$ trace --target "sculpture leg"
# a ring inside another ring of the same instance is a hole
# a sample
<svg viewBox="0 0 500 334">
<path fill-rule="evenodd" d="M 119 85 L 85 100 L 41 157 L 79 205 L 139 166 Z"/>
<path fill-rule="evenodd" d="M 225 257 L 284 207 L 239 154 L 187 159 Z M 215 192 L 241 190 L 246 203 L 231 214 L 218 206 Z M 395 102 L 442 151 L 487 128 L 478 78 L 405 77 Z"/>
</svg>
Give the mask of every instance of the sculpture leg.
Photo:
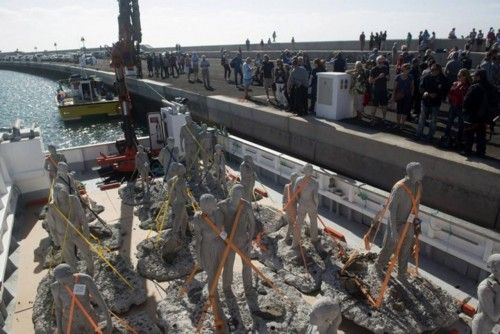
<svg viewBox="0 0 500 334">
<path fill-rule="evenodd" d="M 305 218 L 307 212 L 304 208 L 303 206 L 299 206 L 297 212 L 297 218 L 296 222 L 295 227 L 293 230 L 294 234 L 293 242 L 292 243 L 292 247 L 295 248 L 299 246 L 299 244 L 301 237 L 301 231 Z"/>
<path fill-rule="evenodd" d="M 411 229 L 409 229 L 402 246 L 400 252 L 398 259 L 398 278 L 402 278 L 406 277 L 407 273 L 408 263 L 411 255 L 411 251 L 413 247 L 414 242 Z"/>
<path fill-rule="evenodd" d="M 74 237 L 75 242 L 74 242 L 77 247 L 77 248 L 82 259 L 85 261 L 87 269 L 87 273 L 91 276 L 93 276 L 94 272 L 94 263 L 92 255 L 88 245 L 83 242 L 80 238 L 80 237 L 75 235 Z"/>
<path fill-rule="evenodd" d="M 253 290 L 252 274 L 252 270 L 250 266 L 249 266 L 245 263 L 243 263 L 242 272 L 242 277 L 244 289 L 246 294 L 251 293 Z M 250 251 L 251 245 L 246 245 L 248 246 L 240 248 L 245 252 L 245 253 L 248 257 Z"/>
<path fill-rule="evenodd" d="M 495 323 L 488 317 L 483 313 L 481 312 L 474 316 L 471 327 L 472 331 L 472 334 L 476 334 L 491 333 L 492 330 L 495 325 Z"/>
<path fill-rule="evenodd" d="M 70 232 L 68 230 L 68 235 L 66 236 L 66 240 L 64 240 L 62 247 L 62 257 L 63 261 L 69 265 L 73 271 L 74 272 L 78 272 L 77 260 L 75 252 L 76 248 L 74 247 L 76 246 L 73 240 L 71 240 L 72 236 Z"/>
<path fill-rule="evenodd" d="M 308 214 L 310 221 L 310 234 L 311 242 L 315 243 L 318 239 L 318 235 L 317 216 L 317 210 L 314 208 L 312 208 L 308 210 Z"/>
<path fill-rule="evenodd" d="M 210 288 L 215 278 L 215 274 L 218 266 L 218 261 L 213 261 L 213 265 L 208 266 L 207 265 L 205 270 L 207 274 L 208 282 L 208 287 Z M 218 289 L 215 289 L 213 296 L 209 296 L 211 303 L 215 303 L 216 307 L 216 311 L 219 315 L 218 318 L 222 319 L 223 315 L 222 310 L 220 306 L 220 301 L 218 293 Z"/>
<path fill-rule="evenodd" d="M 285 216 L 287 220 L 288 224 L 288 227 L 286 236 L 285 240 L 290 240 L 292 239 L 292 235 L 294 235 L 294 229 L 296 224 L 297 216 L 296 210 L 290 209 L 288 209 Z"/>
<path fill-rule="evenodd" d="M 231 291 L 232 282 L 233 282 L 235 254 L 232 250 L 226 260 L 222 276 L 223 276 L 223 287 L 224 291 Z"/>
<path fill-rule="evenodd" d="M 379 269 L 383 269 L 388 263 L 389 260 L 395 249 L 396 242 L 393 238 L 392 236 L 392 232 L 390 226 L 387 226 L 385 232 L 381 251 L 380 252 L 377 259 L 376 264 Z"/>
</svg>

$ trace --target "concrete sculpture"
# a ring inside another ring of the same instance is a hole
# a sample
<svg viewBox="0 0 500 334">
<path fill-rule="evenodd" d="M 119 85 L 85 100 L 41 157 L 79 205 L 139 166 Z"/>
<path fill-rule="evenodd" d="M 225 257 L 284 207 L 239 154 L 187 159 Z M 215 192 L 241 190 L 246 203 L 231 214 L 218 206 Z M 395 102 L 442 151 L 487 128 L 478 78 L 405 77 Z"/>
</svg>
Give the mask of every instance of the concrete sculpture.
<svg viewBox="0 0 500 334">
<path fill-rule="evenodd" d="M 149 194 L 149 183 L 148 181 L 150 173 L 150 164 L 149 157 L 143 146 L 139 145 L 137 147 L 137 151 L 135 159 L 135 165 L 137 172 L 141 178 L 142 189 L 145 194 Z"/>
<path fill-rule="evenodd" d="M 92 333 L 97 332 L 99 325 L 97 310 L 102 314 L 106 321 L 106 326 L 103 332 L 110 334 L 113 328 L 110 314 L 106 304 L 95 284 L 93 280 L 89 275 L 81 273 L 73 273 L 69 265 L 65 264 L 60 264 L 54 270 L 54 276 L 56 280 L 51 286 L 51 292 L 53 296 L 55 309 L 56 321 L 58 333 Z M 97 309 L 92 305 L 97 305 Z"/>
<path fill-rule="evenodd" d="M 175 139 L 172 137 L 167 137 L 167 145 L 162 148 L 158 156 L 158 159 L 164 170 L 164 180 L 169 180 L 171 177 L 171 167 L 173 163 L 179 161 L 179 148 L 175 146 Z"/>
<path fill-rule="evenodd" d="M 303 175 L 297 178 L 294 187 L 294 191 L 297 195 L 297 228 L 301 231 L 306 215 L 308 215 L 310 223 L 310 234 L 311 242 L 315 243 L 318 239 L 318 232 L 317 221 L 319 198 L 319 183 L 313 177 L 313 167 L 311 164 L 307 164 L 302 168 Z"/>
<path fill-rule="evenodd" d="M 222 144 L 216 144 L 215 146 L 215 150 L 213 158 L 213 168 L 215 172 L 215 181 L 225 189 L 226 187 L 226 162 Z"/>
<path fill-rule="evenodd" d="M 172 230 L 175 236 L 180 240 L 184 239 L 186 234 L 188 217 L 186 209 L 186 205 L 189 201 L 186 177 L 186 169 L 182 164 L 178 163 L 173 168 L 172 172 L 176 174 L 168 181 L 170 205 L 172 212 Z"/>
<path fill-rule="evenodd" d="M 64 155 L 62 154 L 57 153 L 56 147 L 53 145 L 48 145 L 49 154 L 46 158 L 44 164 L 44 170 L 48 171 L 50 184 L 51 186 L 56 176 L 58 168 L 57 167 L 59 162 L 62 162 L 67 163 L 67 161 Z"/>
<path fill-rule="evenodd" d="M 240 210 L 239 221 L 233 239 L 234 245 L 243 252 L 248 255 L 252 246 L 252 241 L 255 230 L 255 220 L 251 204 L 247 201 L 243 199 L 244 188 L 240 183 L 233 186 L 230 192 L 229 198 L 219 202 L 218 205 L 224 216 L 224 221 L 225 231 L 231 231 L 237 215 L 238 210 Z M 235 254 L 232 250 L 228 256 L 224 267 L 223 276 L 223 289 L 226 291 L 231 290 L 231 286 L 233 281 L 233 271 L 235 258 Z M 252 292 L 252 269 L 243 262 L 242 270 L 242 274 L 244 290 L 247 294 Z"/>
<path fill-rule="evenodd" d="M 490 256 L 487 261 L 487 264 L 492 274 L 479 284 L 477 292 L 479 304 L 477 312 L 474 317 L 472 323 L 472 334 L 476 334 L 491 333 L 495 325 L 500 323 L 500 253 L 497 253 Z"/>
<path fill-rule="evenodd" d="M 380 270 L 384 269 L 392 255 L 398 252 L 397 256 L 398 266 L 398 277 L 403 280 L 407 274 L 408 263 L 414 241 L 411 230 L 408 226 L 412 225 L 417 234 L 419 227 L 418 211 L 421 194 L 421 184 L 423 179 L 424 173 L 422 165 L 417 162 L 410 162 L 406 168 L 406 177 L 395 184 L 391 192 L 387 207 L 390 214 L 390 222 L 386 228 L 382 248 L 376 262 L 376 267 Z M 400 250 L 396 249 L 400 238 L 404 238 Z"/>
<path fill-rule="evenodd" d="M 255 173 L 253 161 L 252 156 L 248 155 L 245 155 L 242 162 L 240 166 L 240 173 L 241 183 L 244 188 L 243 198 L 249 202 L 252 202 L 253 198 L 254 198 L 253 193 L 255 185 Z"/>
<path fill-rule="evenodd" d="M 306 334 L 336 334 L 339 326 L 342 320 L 341 310 L 339 303 L 330 297 L 321 297 L 313 304 L 312 309 L 310 315 L 310 319 L 309 324 L 306 331 Z"/>
<path fill-rule="evenodd" d="M 199 135 L 199 140 L 202 148 L 200 153 L 203 164 L 204 169 L 206 170 L 208 169 L 210 165 L 210 161 L 213 155 L 213 137 L 212 133 L 208 131 L 208 129 L 207 124 L 204 123 L 201 125 L 201 129 Z"/>
<path fill-rule="evenodd" d="M 282 201 L 283 206 L 286 218 L 288 223 L 288 227 L 286 236 L 285 240 L 287 244 L 292 243 L 292 247 L 297 247 L 300 240 L 300 229 L 297 224 L 297 198 L 294 194 L 294 188 L 296 181 L 298 177 L 298 173 L 292 173 L 290 177 L 290 182 L 284 186 Z"/>
<path fill-rule="evenodd" d="M 216 198 L 210 194 L 205 194 L 200 197 L 200 202 L 201 212 L 196 213 L 193 220 L 193 227 L 195 240 L 197 261 L 199 266 L 206 272 L 208 280 L 208 287 L 212 286 L 225 246 L 222 238 L 226 238 L 227 234 L 224 228 L 224 216 L 221 210 L 217 208 Z M 216 304 L 219 315 L 222 315 L 217 289 L 216 288 L 214 296 L 210 296 Z M 221 233 L 217 236 L 205 220 L 210 219 Z"/>
<path fill-rule="evenodd" d="M 180 146 L 184 153 L 187 173 L 194 181 L 199 179 L 199 166 L 198 154 L 200 149 L 198 146 L 199 144 L 198 135 L 200 131 L 199 126 L 194 122 L 189 114 L 185 115 L 186 124 L 181 127 L 180 134 Z"/>
<path fill-rule="evenodd" d="M 54 181 L 54 185 L 60 184 L 61 185 L 67 189 L 68 194 L 79 194 L 79 192 L 76 181 L 75 180 L 72 173 L 69 168 L 68 164 L 64 162 L 59 162 L 57 166 L 57 172 L 56 177 Z"/>
</svg>

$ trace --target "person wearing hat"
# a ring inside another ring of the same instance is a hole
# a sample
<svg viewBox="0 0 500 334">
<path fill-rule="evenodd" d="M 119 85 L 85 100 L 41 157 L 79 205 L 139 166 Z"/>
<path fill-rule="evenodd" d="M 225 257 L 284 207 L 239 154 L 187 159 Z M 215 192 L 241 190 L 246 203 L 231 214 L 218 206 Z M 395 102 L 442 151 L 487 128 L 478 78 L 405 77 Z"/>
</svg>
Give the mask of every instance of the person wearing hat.
<svg viewBox="0 0 500 334">
<path fill-rule="evenodd" d="M 93 279 L 89 275 L 82 273 L 73 273 L 69 265 L 64 263 L 56 266 L 53 273 L 56 281 L 50 285 L 52 295 L 54 299 L 54 308 L 58 333 L 91 333 L 100 332 L 108 334 L 112 332 L 113 326 L 108 308 Z M 100 321 L 97 312 L 99 311 L 106 322 L 106 326 L 104 330 L 99 326 Z M 97 304 L 97 308 L 93 306 Z"/>
</svg>

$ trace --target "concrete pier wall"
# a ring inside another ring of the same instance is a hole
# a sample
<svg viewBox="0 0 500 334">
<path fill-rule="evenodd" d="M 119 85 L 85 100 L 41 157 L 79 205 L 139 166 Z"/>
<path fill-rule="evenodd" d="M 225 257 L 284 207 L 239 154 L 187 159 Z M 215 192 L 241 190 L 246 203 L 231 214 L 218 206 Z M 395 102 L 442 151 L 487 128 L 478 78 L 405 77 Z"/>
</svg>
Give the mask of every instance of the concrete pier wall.
<svg viewBox="0 0 500 334">
<path fill-rule="evenodd" d="M 131 92 L 149 100 L 160 101 L 162 97 L 170 97 L 181 96 L 189 99 L 189 106 L 195 118 L 227 127 L 229 131 L 251 140 L 312 162 L 366 183 L 389 191 L 393 184 L 404 175 L 406 164 L 411 161 L 420 161 L 424 166 L 425 172 L 423 200 L 424 204 L 481 226 L 500 231 L 500 164 L 469 161 L 455 153 L 439 150 L 433 147 L 420 145 L 387 133 L 374 132 L 340 122 L 333 122 L 310 117 L 302 118 L 267 107 L 225 96 L 202 96 L 195 93 L 176 88 L 171 85 L 150 80 L 127 79 L 128 85 Z M 0 63 L 0 68 L 28 72 L 42 75 L 50 73 L 60 75 L 63 79 L 78 68 L 57 64 L 23 63 Z M 87 70 L 89 74 L 99 75 L 107 85 L 114 82 L 114 73 L 91 70 Z"/>
</svg>

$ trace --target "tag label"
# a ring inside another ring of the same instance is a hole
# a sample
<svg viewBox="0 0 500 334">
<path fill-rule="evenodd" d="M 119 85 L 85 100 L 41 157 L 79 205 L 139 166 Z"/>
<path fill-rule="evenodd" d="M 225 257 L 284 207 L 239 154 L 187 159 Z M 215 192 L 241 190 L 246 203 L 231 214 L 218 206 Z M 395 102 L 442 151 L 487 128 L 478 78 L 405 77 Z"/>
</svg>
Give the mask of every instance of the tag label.
<svg viewBox="0 0 500 334">
<path fill-rule="evenodd" d="M 76 295 L 82 296 L 85 295 L 86 287 L 86 285 L 82 284 L 75 284 L 73 289 L 73 293 Z"/>
<path fill-rule="evenodd" d="M 411 212 L 408 218 L 408 222 L 413 223 L 416 217 L 416 216 L 412 213 Z"/>
<path fill-rule="evenodd" d="M 220 234 L 220 237 L 224 240 L 226 240 L 227 236 L 227 233 L 224 231 L 223 230 Z"/>
</svg>

